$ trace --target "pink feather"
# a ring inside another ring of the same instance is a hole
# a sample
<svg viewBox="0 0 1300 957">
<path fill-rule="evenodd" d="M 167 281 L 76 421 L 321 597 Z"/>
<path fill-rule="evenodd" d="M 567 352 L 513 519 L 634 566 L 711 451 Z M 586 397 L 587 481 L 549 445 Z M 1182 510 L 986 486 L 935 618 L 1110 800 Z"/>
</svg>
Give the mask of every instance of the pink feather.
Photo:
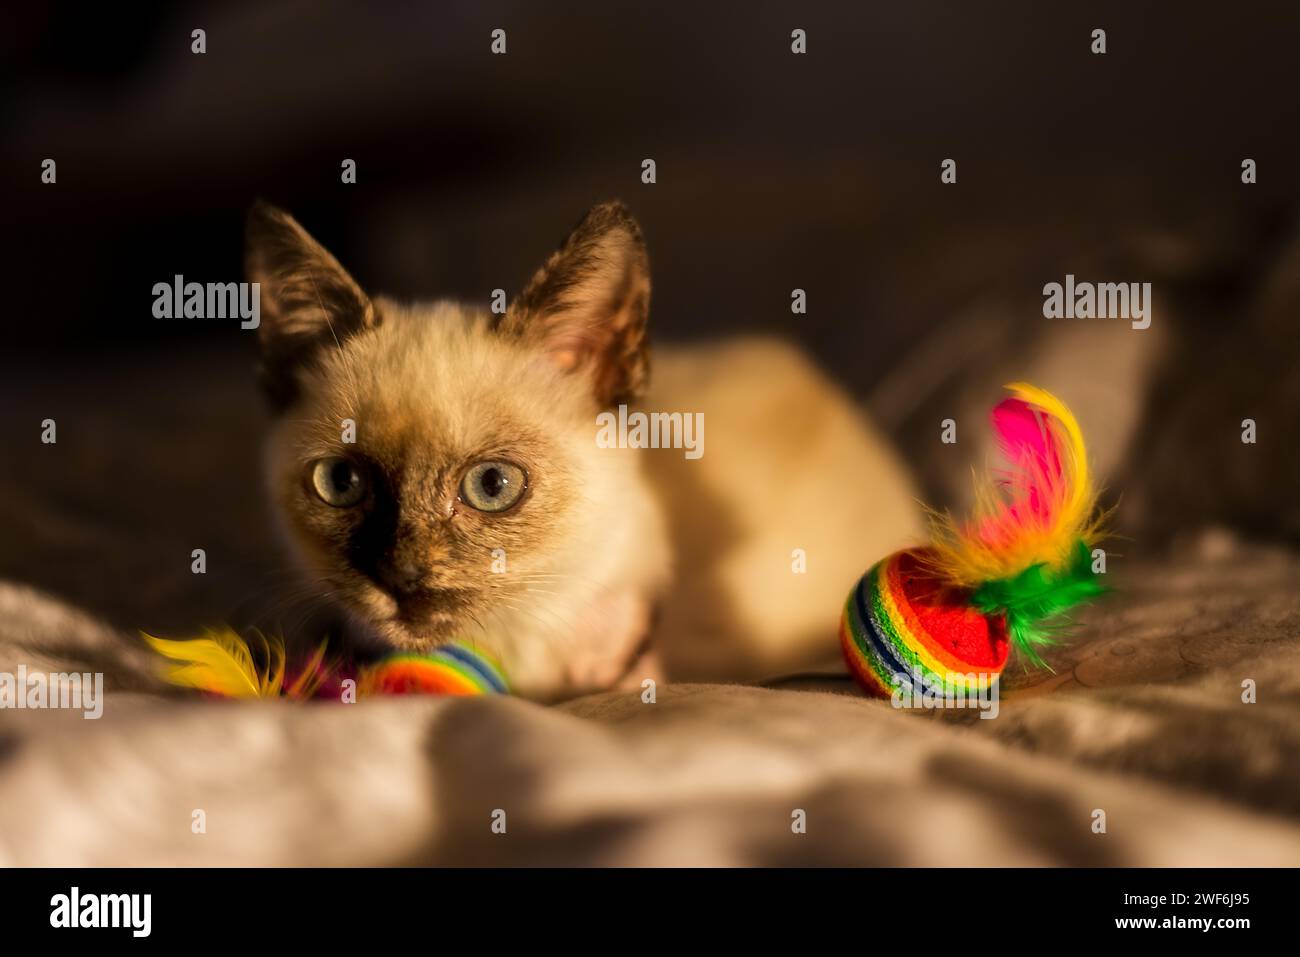
<svg viewBox="0 0 1300 957">
<path fill-rule="evenodd" d="M 1000 485 L 1010 493 L 1003 509 L 985 522 L 980 531 L 984 541 L 992 547 L 1015 540 L 1026 525 L 1050 525 L 1060 504 L 1063 476 L 1062 458 L 1055 435 L 1036 408 L 1020 398 L 1006 398 L 994 408 L 991 415 L 1000 450 L 1012 468 L 998 472 Z"/>
</svg>

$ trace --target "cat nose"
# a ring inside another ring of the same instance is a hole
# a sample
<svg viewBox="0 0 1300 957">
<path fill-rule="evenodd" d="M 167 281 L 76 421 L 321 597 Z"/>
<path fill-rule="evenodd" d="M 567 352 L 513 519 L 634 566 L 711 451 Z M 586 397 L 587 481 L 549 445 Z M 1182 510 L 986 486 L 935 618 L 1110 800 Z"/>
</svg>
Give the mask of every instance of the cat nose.
<svg viewBox="0 0 1300 957">
<path fill-rule="evenodd" d="M 383 564 L 381 571 L 382 583 L 392 591 L 394 595 L 403 597 L 410 596 L 422 591 L 421 583 L 423 579 L 423 572 L 421 568 L 412 562 L 400 560 L 389 560 Z"/>
</svg>

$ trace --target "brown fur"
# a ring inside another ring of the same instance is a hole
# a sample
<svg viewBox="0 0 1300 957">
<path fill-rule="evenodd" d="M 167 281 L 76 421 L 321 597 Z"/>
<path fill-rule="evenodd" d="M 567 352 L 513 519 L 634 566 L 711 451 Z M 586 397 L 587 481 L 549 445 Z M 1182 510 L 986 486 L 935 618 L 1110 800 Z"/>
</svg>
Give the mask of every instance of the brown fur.
<svg viewBox="0 0 1300 957">
<path fill-rule="evenodd" d="M 650 295 L 648 260 L 639 226 L 621 203 L 604 203 L 594 208 L 539 270 L 508 310 L 503 323 L 505 331 L 543 343 L 557 363 L 567 371 L 583 367 L 592 369 L 596 397 L 603 406 L 615 406 L 641 397 L 649 379 L 649 351 L 646 334 Z"/>
</svg>

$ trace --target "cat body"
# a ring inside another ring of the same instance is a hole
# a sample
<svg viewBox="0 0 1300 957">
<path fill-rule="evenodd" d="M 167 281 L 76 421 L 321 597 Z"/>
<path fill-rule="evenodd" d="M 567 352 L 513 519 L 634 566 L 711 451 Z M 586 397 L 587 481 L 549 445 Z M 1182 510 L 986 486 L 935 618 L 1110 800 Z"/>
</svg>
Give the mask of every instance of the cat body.
<svg viewBox="0 0 1300 957">
<path fill-rule="evenodd" d="M 747 340 L 660 351 L 652 379 L 646 329 L 649 300 L 648 262 L 638 226 L 619 203 L 595 207 L 501 316 L 451 301 L 416 306 L 366 295 L 337 262 L 285 213 L 260 204 L 250 215 L 248 269 L 261 288 L 264 383 L 278 411 L 267 444 L 267 481 L 289 547 L 320 596 L 345 613 L 353 639 L 378 649 L 423 650 L 457 637 L 499 658 L 517 693 L 544 700 L 662 677 L 749 678 L 808 665 L 834 653 L 839 606 L 857 574 L 919 532 L 912 488 L 886 443 L 863 422 L 847 397 L 791 348 L 771 341 Z M 598 442 L 600 414 L 617 408 L 702 415 L 708 440 L 694 458 L 675 448 L 643 448 Z"/>
</svg>

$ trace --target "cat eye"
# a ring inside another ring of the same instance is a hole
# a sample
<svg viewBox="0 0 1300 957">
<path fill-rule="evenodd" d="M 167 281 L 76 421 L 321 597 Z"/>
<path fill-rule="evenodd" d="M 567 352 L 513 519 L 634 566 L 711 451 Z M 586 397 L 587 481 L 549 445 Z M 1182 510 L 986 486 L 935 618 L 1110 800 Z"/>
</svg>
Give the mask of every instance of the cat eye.
<svg viewBox="0 0 1300 957">
<path fill-rule="evenodd" d="M 484 461 L 471 467 L 462 480 L 460 494 L 462 500 L 477 510 L 485 512 L 500 512 L 508 509 L 518 501 L 527 487 L 527 476 L 520 467 L 504 461 Z"/>
<path fill-rule="evenodd" d="M 332 457 L 319 460 L 313 466 L 311 476 L 312 485 L 317 495 L 328 505 L 341 508 L 354 506 L 362 500 L 367 490 L 367 483 L 363 472 L 348 459 L 340 457 Z"/>
</svg>

